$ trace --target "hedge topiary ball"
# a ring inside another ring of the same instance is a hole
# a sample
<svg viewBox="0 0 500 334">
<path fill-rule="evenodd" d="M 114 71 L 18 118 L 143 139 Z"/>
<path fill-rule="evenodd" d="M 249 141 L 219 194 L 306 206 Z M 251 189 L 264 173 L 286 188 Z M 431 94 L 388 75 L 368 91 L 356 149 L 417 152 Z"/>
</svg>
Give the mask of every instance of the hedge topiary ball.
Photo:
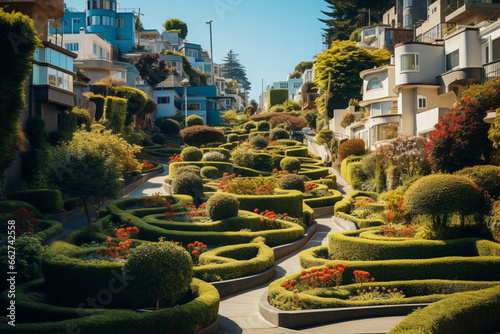
<svg viewBox="0 0 500 334">
<path fill-rule="evenodd" d="M 176 175 L 171 185 L 173 190 L 174 194 L 181 194 L 188 195 L 192 196 L 195 201 L 198 201 L 203 195 L 203 191 L 204 189 L 202 179 L 198 176 L 192 172 L 187 171 L 180 174 Z"/>
<path fill-rule="evenodd" d="M 203 118 L 197 115 L 190 115 L 192 116 L 188 116 L 187 121 L 186 119 L 187 125 L 188 127 L 193 126 L 203 126 L 204 124 Z"/>
<path fill-rule="evenodd" d="M 256 170 L 263 171 L 269 171 L 273 169 L 273 163 L 271 155 L 266 153 L 257 153 L 252 155 L 251 166 L 251 168 Z"/>
<path fill-rule="evenodd" d="M 442 174 L 444 175 L 431 175 L 422 178 L 409 187 L 405 194 L 406 201 L 405 202 L 406 209 L 410 214 L 421 215 L 431 215 L 435 216 L 452 214 L 471 215 L 484 210 L 484 199 L 478 187 L 471 181 L 464 177 L 453 175 Z"/>
<path fill-rule="evenodd" d="M 137 247 L 130 255 L 123 268 L 123 274 L 129 276 L 136 277 L 128 283 L 128 293 L 132 307 L 149 307 L 156 306 L 157 300 L 164 300 L 169 302 L 180 299 L 188 290 L 193 277 L 193 263 L 188 252 L 181 247 L 172 242 L 155 243 L 147 244 Z"/>
<path fill-rule="evenodd" d="M 238 142 L 239 140 L 239 136 L 236 134 L 229 134 L 227 137 L 227 142 L 229 143 Z"/>
<path fill-rule="evenodd" d="M 181 157 L 182 161 L 201 161 L 203 157 L 203 153 L 199 148 L 195 147 L 185 147 L 181 153 Z"/>
<path fill-rule="evenodd" d="M 273 129 L 270 134 L 270 139 L 271 141 L 283 139 L 289 139 L 289 134 L 286 130 L 279 128 L 275 128 L 277 129 Z"/>
<path fill-rule="evenodd" d="M 260 121 L 257 126 L 258 131 L 269 131 L 271 128 L 271 123 L 270 123 L 266 121 Z"/>
<path fill-rule="evenodd" d="M 234 195 L 223 193 L 217 193 L 208 199 L 207 204 L 207 212 L 210 219 L 214 221 L 221 220 L 233 217 L 237 217 L 239 208 L 239 202 Z"/>
<path fill-rule="evenodd" d="M 189 165 L 185 165 L 187 166 L 182 166 L 180 167 L 175 170 L 175 174 L 176 176 L 181 174 L 185 172 L 190 172 L 195 174 L 198 176 L 202 175 L 201 174 L 201 169 L 199 166 Z"/>
<path fill-rule="evenodd" d="M 206 166 L 201 169 L 201 176 L 205 178 L 212 179 L 217 179 L 219 176 L 219 170 L 215 167 L 210 166 Z"/>
<path fill-rule="evenodd" d="M 248 122 L 243 125 L 243 129 L 245 129 L 247 133 L 250 133 L 250 130 L 257 128 L 257 125 L 253 122 Z"/>
<path fill-rule="evenodd" d="M 203 155 L 202 161 L 208 161 L 223 162 L 227 161 L 226 156 L 222 153 L 215 151 L 210 151 L 212 152 L 208 152 Z"/>
<path fill-rule="evenodd" d="M 151 141 L 156 144 L 162 145 L 166 143 L 166 139 L 164 135 L 159 133 L 157 133 L 153 135 L 152 134 Z"/>
<path fill-rule="evenodd" d="M 469 167 L 455 173 L 455 174 L 466 177 L 472 180 L 481 190 L 485 196 L 490 196 L 494 199 L 500 198 L 500 167 L 491 165 L 483 165 L 485 166 L 477 165 L 479 166 Z"/>
<path fill-rule="evenodd" d="M 264 137 L 260 135 L 255 135 L 257 136 L 253 136 L 250 140 L 250 144 L 258 149 L 263 149 L 267 147 L 268 146 L 268 142 L 267 141 Z"/>
<path fill-rule="evenodd" d="M 281 160 L 280 165 L 281 169 L 287 171 L 291 172 L 295 171 L 299 171 L 301 167 L 301 163 L 299 159 L 292 157 L 287 157 Z"/>
<path fill-rule="evenodd" d="M 172 119 L 166 118 L 164 118 L 160 121 L 159 126 L 160 130 L 162 134 L 167 135 L 178 135 L 180 132 L 180 126 L 178 122 Z"/>
<path fill-rule="evenodd" d="M 339 147 L 338 154 L 339 152 L 339 158 L 342 160 L 349 156 L 353 155 L 360 156 L 364 154 L 365 150 L 365 142 L 361 139 L 350 139 L 341 144 Z"/>
<path fill-rule="evenodd" d="M 278 187 L 285 190 L 297 190 L 303 192 L 305 192 L 304 178 L 301 176 L 294 174 L 288 174 L 281 177 Z"/>
</svg>

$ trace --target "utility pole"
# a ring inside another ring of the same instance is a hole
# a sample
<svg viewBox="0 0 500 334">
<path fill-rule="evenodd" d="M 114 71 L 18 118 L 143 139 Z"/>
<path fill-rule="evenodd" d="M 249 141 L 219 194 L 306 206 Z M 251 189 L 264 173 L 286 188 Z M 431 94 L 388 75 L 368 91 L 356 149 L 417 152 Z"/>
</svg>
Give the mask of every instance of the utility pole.
<svg viewBox="0 0 500 334">
<path fill-rule="evenodd" d="M 215 82 L 214 73 L 214 68 L 213 51 L 212 33 L 212 24 L 213 20 L 211 20 L 205 23 L 210 25 L 210 39 L 211 57 L 211 63 L 212 85 L 216 86 Z"/>
</svg>

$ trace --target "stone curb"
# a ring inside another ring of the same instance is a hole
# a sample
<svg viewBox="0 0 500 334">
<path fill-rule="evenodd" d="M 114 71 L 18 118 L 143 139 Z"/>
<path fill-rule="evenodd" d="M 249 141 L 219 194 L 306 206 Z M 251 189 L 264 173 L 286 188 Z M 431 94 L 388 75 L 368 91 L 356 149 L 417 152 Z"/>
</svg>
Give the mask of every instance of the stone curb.
<svg viewBox="0 0 500 334">
<path fill-rule="evenodd" d="M 407 315 L 417 308 L 426 307 L 430 303 L 389 305 L 382 305 L 359 307 L 354 307 L 336 308 L 290 311 L 283 311 L 276 308 L 269 304 L 268 299 L 268 293 L 267 291 L 260 297 L 259 308 L 259 312 L 264 319 L 279 327 L 294 329 L 303 327 L 356 319 L 378 317 Z"/>
<path fill-rule="evenodd" d="M 213 322 L 207 326 L 195 332 L 197 334 L 216 334 L 218 333 L 219 321 L 217 316 L 217 319 Z"/>
<path fill-rule="evenodd" d="M 314 211 L 314 217 L 316 218 L 320 218 L 326 216 L 335 214 L 334 213 L 334 206 L 328 206 L 324 207 L 312 208 Z"/>
</svg>

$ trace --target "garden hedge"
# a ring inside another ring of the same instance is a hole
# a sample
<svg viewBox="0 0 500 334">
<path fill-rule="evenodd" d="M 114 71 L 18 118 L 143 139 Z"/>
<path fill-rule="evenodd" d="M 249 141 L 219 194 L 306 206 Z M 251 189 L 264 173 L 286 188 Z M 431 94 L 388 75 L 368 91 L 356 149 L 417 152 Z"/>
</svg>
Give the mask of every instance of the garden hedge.
<svg viewBox="0 0 500 334">
<path fill-rule="evenodd" d="M 43 291 L 44 280 L 40 279 L 16 287 L 16 327 L 5 324 L 0 324 L 0 332 L 7 333 L 35 333 L 39 334 L 60 333 L 74 330 L 94 334 L 106 332 L 112 334 L 157 333 L 159 328 L 166 333 L 178 334 L 193 333 L 211 324 L 217 319 L 220 300 L 219 294 L 215 287 L 198 279 L 194 279 L 190 287 L 193 299 L 186 303 L 176 307 L 160 309 L 159 311 L 141 313 L 134 310 L 118 309 L 74 308 L 57 306 L 34 301 L 26 293 Z M 2 295 L 3 303 L 8 302 L 6 291 Z M 85 303 L 87 297 L 95 298 L 96 294 L 84 297 L 80 302 Z"/>
<path fill-rule="evenodd" d="M 13 200 L 18 200 L 26 202 L 31 204 L 37 208 L 41 212 L 45 214 L 53 214 L 62 212 L 64 208 L 64 203 L 62 199 L 62 196 L 60 191 L 56 189 L 38 189 L 34 190 L 29 190 L 17 191 L 10 193 L 9 198 Z"/>
<path fill-rule="evenodd" d="M 378 198 L 379 193 L 360 191 L 354 191 L 335 204 L 334 211 L 334 215 L 338 217 L 355 223 L 357 227 L 361 229 L 376 226 L 384 225 L 386 223 L 384 221 L 380 220 L 364 219 L 353 216 L 350 214 L 353 208 L 355 198 L 360 196 L 372 198 L 375 202 Z M 382 204 L 375 203 L 371 203 L 367 205 L 373 208 L 374 211 L 380 211 L 383 206 Z"/>
<path fill-rule="evenodd" d="M 277 141 L 277 145 L 282 146 L 302 146 L 303 144 L 301 142 L 293 140 L 287 139 L 280 139 L 278 140 Z"/>
<path fill-rule="evenodd" d="M 204 154 L 210 152 L 214 151 L 217 152 L 221 153 L 225 156 L 226 160 L 227 161 L 229 162 L 231 158 L 231 153 L 228 149 L 220 148 L 203 148 L 202 151 Z"/>
<path fill-rule="evenodd" d="M 176 174 L 177 169 L 184 166 L 190 165 L 197 166 L 201 168 L 208 166 L 219 168 L 218 169 L 221 174 L 227 173 L 232 174 L 233 172 L 233 166 L 231 163 L 225 162 L 174 162 L 176 163 L 171 163 L 169 166 L 169 176 L 170 178 L 174 178 Z"/>
<path fill-rule="evenodd" d="M 321 167 L 303 166 L 299 172 L 298 173 L 299 175 L 303 175 L 308 177 L 313 180 L 322 178 L 327 177 L 330 173 L 329 169 L 325 167 Z"/>
<path fill-rule="evenodd" d="M 56 221 L 48 220 L 40 220 L 41 228 L 40 232 L 36 233 L 35 236 L 37 238 L 41 241 L 42 244 L 44 244 L 57 235 L 63 232 L 63 227 L 61 223 Z"/>
<path fill-rule="evenodd" d="M 458 293 L 445 299 L 432 304 L 422 309 L 416 310 L 407 317 L 389 332 L 389 334 L 413 334 L 422 333 L 445 334 L 451 333 L 458 334 L 481 333 L 497 333 L 500 327 L 500 285 L 487 289 Z"/>
<path fill-rule="evenodd" d="M 308 151 L 307 147 L 297 147 L 299 148 L 285 149 L 285 156 L 290 157 L 302 157 L 307 158 L 308 156 L 309 151 Z"/>
<path fill-rule="evenodd" d="M 276 105 L 281 104 L 282 104 L 288 101 L 288 96 L 289 92 L 288 89 L 271 89 L 269 90 L 268 101 L 268 108 L 270 108 Z"/>
<path fill-rule="evenodd" d="M 21 201 L 13 200 L 9 200 L 7 201 L 0 201 L 0 214 L 10 214 L 13 212 L 11 211 L 16 211 L 24 207 L 25 209 L 34 213 L 35 217 L 40 218 L 44 216 L 36 207 L 29 203 Z"/>
<path fill-rule="evenodd" d="M 331 194 L 331 196 L 322 197 L 318 198 L 304 199 L 304 203 L 311 207 L 312 208 L 317 208 L 336 205 L 335 204 L 338 202 L 342 200 L 342 195 L 339 191 L 335 190 L 328 190 Z"/>
<path fill-rule="evenodd" d="M 350 156 L 342 160 L 341 167 L 341 175 L 346 181 L 346 182 L 350 184 L 350 176 L 348 173 L 348 165 L 352 163 L 361 161 L 364 158 L 360 156 Z"/>
<path fill-rule="evenodd" d="M 261 211 L 267 210 L 282 214 L 285 213 L 292 217 L 303 217 L 303 195 L 300 191 L 292 190 L 283 190 L 276 188 L 275 191 L 275 195 L 235 195 L 240 203 L 240 210 L 253 211 L 257 208 Z"/>
<path fill-rule="evenodd" d="M 199 263 L 209 263 L 204 265 L 194 267 L 194 277 L 208 281 L 214 281 L 218 279 L 227 280 L 257 274 L 262 272 L 273 266 L 274 262 L 274 250 L 264 243 L 262 238 L 257 238 L 261 241 L 254 241 L 250 244 L 232 245 L 217 248 L 201 254 L 199 258 Z"/>
</svg>

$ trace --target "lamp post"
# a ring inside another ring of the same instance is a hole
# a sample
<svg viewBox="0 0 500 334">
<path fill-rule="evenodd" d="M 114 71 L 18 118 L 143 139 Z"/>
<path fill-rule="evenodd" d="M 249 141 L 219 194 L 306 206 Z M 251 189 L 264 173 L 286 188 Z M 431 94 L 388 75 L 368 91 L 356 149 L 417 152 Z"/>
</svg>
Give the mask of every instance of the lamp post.
<svg viewBox="0 0 500 334">
<path fill-rule="evenodd" d="M 186 78 L 179 83 L 184 87 L 185 113 L 185 126 L 187 127 L 188 109 L 187 92 L 187 88 L 189 85 L 189 80 Z"/>
<path fill-rule="evenodd" d="M 211 56 L 211 73 L 212 73 L 211 77 L 212 81 L 212 85 L 216 86 L 215 82 L 213 81 L 215 80 L 214 75 L 214 69 L 213 52 L 212 34 L 212 24 L 213 20 L 211 20 L 208 22 L 205 23 L 210 25 L 210 38 Z"/>
</svg>

